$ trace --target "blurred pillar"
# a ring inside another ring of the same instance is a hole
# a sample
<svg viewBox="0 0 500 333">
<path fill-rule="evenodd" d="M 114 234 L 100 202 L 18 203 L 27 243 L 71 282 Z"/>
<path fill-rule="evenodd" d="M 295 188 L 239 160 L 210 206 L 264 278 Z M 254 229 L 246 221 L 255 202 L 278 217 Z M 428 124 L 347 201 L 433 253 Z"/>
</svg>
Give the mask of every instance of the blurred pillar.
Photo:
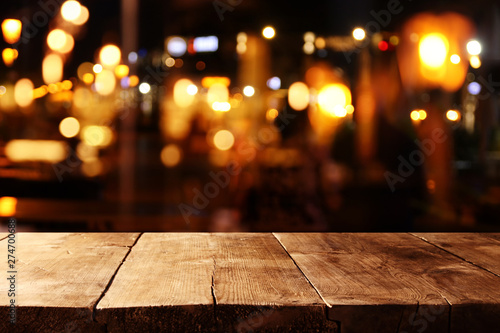
<svg viewBox="0 0 500 333">
<path fill-rule="evenodd" d="M 356 96 L 357 96 L 355 108 L 356 112 L 355 113 L 357 125 L 356 136 L 356 148 L 358 160 L 362 166 L 365 166 L 371 162 L 374 156 L 376 147 L 375 118 L 376 104 L 373 89 L 371 85 L 371 61 L 368 47 L 362 50 L 360 57 L 360 75 L 356 89 Z"/>
<path fill-rule="evenodd" d="M 134 200 L 134 195 L 135 189 L 134 182 L 135 160 L 135 143 L 136 139 L 135 128 L 135 112 L 127 105 L 120 118 L 121 124 L 121 130 L 119 135 L 120 145 L 119 157 L 120 169 L 120 200 L 122 204 L 121 210 L 122 214 L 127 215 L 131 213 L 131 205 L 127 204 Z M 121 45 L 122 55 L 126 60 L 129 53 L 137 50 L 138 40 L 138 0 L 121 0 Z M 134 74 L 136 71 L 135 65 L 131 65 L 129 73 Z"/>
<path fill-rule="evenodd" d="M 265 99 L 263 94 L 266 90 L 266 83 L 270 76 L 270 69 L 271 57 L 269 45 L 267 44 L 273 42 L 273 41 L 264 40 L 262 37 L 248 34 L 246 45 L 246 51 L 239 56 L 238 73 L 238 85 L 241 87 L 248 85 L 250 85 L 254 87 L 256 91 L 255 97 L 248 99 L 247 107 L 250 112 L 249 115 L 252 117 L 257 115 L 261 112 L 265 112 Z"/>
</svg>

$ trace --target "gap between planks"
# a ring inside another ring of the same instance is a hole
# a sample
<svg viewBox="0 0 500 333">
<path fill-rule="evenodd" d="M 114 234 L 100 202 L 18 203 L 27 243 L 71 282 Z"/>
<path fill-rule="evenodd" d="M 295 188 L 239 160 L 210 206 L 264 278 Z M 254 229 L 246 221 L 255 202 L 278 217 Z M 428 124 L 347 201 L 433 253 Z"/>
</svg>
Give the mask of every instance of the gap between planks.
<svg viewBox="0 0 500 333">
<path fill-rule="evenodd" d="M 128 257 L 131 252 L 133 248 L 138 242 L 141 237 L 144 233 L 145 232 L 141 232 L 135 240 L 134 242 L 129 248 L 126 254 L 116 269 L 103 291 L 98 299 L 95 303 L 92 310 L 92 321 L 97 322 L 96 318 L 96 313 L 97 307 L 100 302 L 103 298 L 111 286 L 113 282 L 121 267 Z"/>
<path fill-rule="evenodd" d="M 489 273 L 494 275 L 495 276 L 500 278 L 500 275 L 497 274 L 493 272 L 486 268 L 479 265 L 456 254 L 446 249 L 441 246 L 430 241 L 413 233 L 407 233 L 410 235 L 418 239 L 435 247 L 443 251 L 452 255 L 457 258 L 461 259 L 463 261 Z"/>
<path fill-rule="evenodd" d="M 332 307 L 326 300 L 321 293 L 317 288 L 309 279 L 299 266 L 294 259 L 290 254 L 284 245 L 279 239 L 280 238 L 276 237 L 276 233 L 272 233 L 273 236 L 281 246 L 283 249 L 287 254 L 297 268 L 304 277 L 306 280 L 316 292 L 320 298 L 321 298 L 328 308 L 332 308 Z"/>
</svg>

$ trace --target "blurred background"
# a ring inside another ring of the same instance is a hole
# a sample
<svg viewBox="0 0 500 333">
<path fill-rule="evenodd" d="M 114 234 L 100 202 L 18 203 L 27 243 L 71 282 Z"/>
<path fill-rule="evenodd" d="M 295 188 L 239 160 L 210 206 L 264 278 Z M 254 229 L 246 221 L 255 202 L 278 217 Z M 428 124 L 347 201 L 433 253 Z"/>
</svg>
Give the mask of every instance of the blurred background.
<svg viewBox="0 0 500 333">
<path fill-rule="evenodd" d="M 326 0 L 303 2 L 248 0 L 80 0 L 16 0 L 1 3 L 0 126 L 0 215 L 4 231 L 9 217 L 16 217 L 19 231 L 471 231 L 500 231 L 500 5 L 495 1 Z"/>
</svg>

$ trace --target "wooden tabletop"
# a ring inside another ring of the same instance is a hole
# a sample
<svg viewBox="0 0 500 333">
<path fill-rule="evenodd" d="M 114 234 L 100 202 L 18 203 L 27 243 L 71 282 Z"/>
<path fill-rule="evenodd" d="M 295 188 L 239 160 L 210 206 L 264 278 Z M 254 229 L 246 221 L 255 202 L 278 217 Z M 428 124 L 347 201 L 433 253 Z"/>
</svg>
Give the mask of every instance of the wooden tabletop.
<svg viewBox="0 0 500 333">
<path fill-rule="evenodd" d="M 16 296 L 9 297 L 9 281 L 4 277 L 0 283 L 1 332 L 311 332 L 426 332 L 498 332 L 500 325 L 500 234 L 462 233 L 162 233 L 17 233 L 15 242 L 16 270 Z M 13 297 L 16 305 L 16 324 L 9 323 L 9 304 Z M 1 234 L 0 246 L 7 260 L 8 238 L 6 234 Z M 2 260 L 4 276 L 9 277 L 7 261 Z"/>
</svg>

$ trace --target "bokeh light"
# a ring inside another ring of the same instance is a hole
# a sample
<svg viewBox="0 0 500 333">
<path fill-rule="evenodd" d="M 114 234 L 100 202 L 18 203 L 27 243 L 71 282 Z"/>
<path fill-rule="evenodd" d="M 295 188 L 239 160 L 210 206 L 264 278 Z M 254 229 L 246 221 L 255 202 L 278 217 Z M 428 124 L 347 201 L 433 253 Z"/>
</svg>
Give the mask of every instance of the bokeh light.
<svg viewBox="0 0 500 333">
<path fill-rule="evenodd" d="M 4 63 L 7 67 L 11 67 L 18 56 L 18 51 L 15 49 L 9 48 L 7 48 L 2 51 L 2 58 L 4 62 Z"/>
<path fill-rule="evenodd" d="M 126 65 L 123 64 L 121 65 L 116 66 L 115 70 L 115 74 L 118 79 L 121 79 L 125 77 L 129 74 L 129 67 Z"/>
<path fill-rule="evenodd" d="M 80 133 L 83 142 L 89 146 L 100 147 L 105 147 L 109 145 L 112 141 L 113 137 L 113 133 L 109 127 L 103 126 L 92 125 L 84 127 Z"/>
<path fill-rule="evenodd" d="M 21 107 L 25 107 L 30 106 L 33 100 L 33 94 L 34 86 L 31 80 L 27 79 L 28 78 L 23 78 L 16 82 L 15 86 L 14 87 L 14 97 L 17 104 Z"/>
<path fill-rule="evenodd" d="M 178 80 L 174 85 L 173 92 L 173 96 L 174 102 L 177 106 L 182 107 L 188 107 L 193 104 L 195 97 L 193 96 L 197 93 L 197 88 L 191 80 L 184 78 Z M 194 88 L 196 88 L 196 92 L 194 92 Z"/>
<path fill-rule="evenodd" d="M 42 74 L 44 83 L 49 84 L 59 82 L 63 79 L 63 66 L 64 68 L 63 60 L 60 55 L 54 53 L 48 55 L 43 59 L 42 66 Z"/>
<path fill-rule="evenodd" d="M 149 83 L 145 82 L 144 82 L 139 85 L 139 89 L 140 93 L 145 94 L 149 93 L 151 91 L 151 87 Z"/>
<path fill-rule="evenodd" d="M 5 217 L 10 217 L 16 215 L 17 198 L 13 197 L 0 197 L 0 216 Z"/>
<path fill-rule="evenodd" d="M 229 150 L 234 144 L 235 139 L 233 135 L 230 131 L 226 130 L 220 130 L 214 135 L 213 142 L 214 144 L 217 149 L 225 151 L 225 150 Z"/>
<path fill-rule="evenodd" d="M 472 82 L 468 84 L 467 88 L 468 92 L 472 95 L 478 95 L 481 91 L 481 85 L 477 82 Z"/>
<path fill-rule="evenodd" d="M 6 20 L 2 21 L 1 27 L 4 38 L 5 41 L 9 44 L 15 44 L 20 39 L 22 28 L 22 23 L 20 20 L 14 19 L 4 19 Z"/>
<path fill-rule="evenodd" d="M 292 109 L 299 111 L 306 109 L 308 107 L 310 98 L 309 93 L 309 88 L 305 83 L 301 82 L 296 82 L 289 86 L 288 95 L 288 101 Z"/>
<path fill-rule="evenodd" d="M 459 64 L 461 60 L 460 56 L 458 54 L 454 54 L 450 56 L 450 61 L 454 64 Z"/>
<path fill-rule="evenodd" d="M 482 50 L 482 47 L 480 43 L 476 40 L 472 40 L 468 42 L 466 46 L 468 53 L 473 56 L 476 56 L 480 54 Z"/>
<path fill-rule="evenodd" d="M 121 59 L 121 52 L 119 48 L 115 45 L 110 44 L 103 46 L 99 54 L 99 58 L 102 64 L 106 67 L 111 67 L 111 68 L 116 66 L 120 63 Z"/>
<path fill-rule="evenodd" d="M 365 30 L 361 28 L 355 28 L 352 33 L 354 39 L 360 41 L 364 39 L 365 39 L 366 35 Z"/>
<path fill-rule="evenodd" d="M 71 138 L 76 136 L 79 133 L 80 129 L 80 124 L 78 120 L 76 118 L 72 117 L 67 117 L 62 120 L 59 125 L 59 130 L 62 135 L 67 138 Z"/>
<path fill-rule="evenodd" d="M 167 167 L 173 167 L 177 165 L 178 165 L 182 158 L 182 152 L 180 148 L 176 145 L 174 144 L 170 144 L 165 146 L 162 150 L 160 155 L 162 163 Z"/>
<path fill-rule="evenodd" d="M 471 56 L 470 60 L 470 64 L 472 68 L 477 69 L 480 67 L 481 67 L 481 62 L 480 58 L 476 55 L 472 56 Z"/>
<path fill-rule="evenodd" d="M 274 28 L 270 26 L 266 26 L 262 31 L 262 35 L 267 39 L 271 39 L 275 37 L 275 30 Z"/>
<path fill-rule="evenodd" d="M 443 65 L 447 57 L 448 49 L 448 42 L 446 38 L 442 34 L 436 33 L 432 33 L 425 36 L 420 40 L 419 47 L 419 55 L 422 62 L 425 66 L 432 68 L 438 68 Z"/>
<path fill-rule="evenodd" d="M 255 93 L 255 89 L 251 86 L 245 86 L 243 89 L 243 94 L 248 97 L 250 97 L 254 95 Z"/>
<path fill-rule="evenodd" d="M 446 114 L 447 119 L 451 121 L 455 121 L 459 120 L 460 116 L 460 113 L 458 111 L 454 110 L 448 110 Z"/>
<path fill-rule="evenodd" d="M 116 87 L 116 80 L 115 76 L 113 72 L 109 70 L 102 70 L 100 73 L 96 74 L 95 79 L 95 88 L 97 92 L 101 95 L 106 96 L 111 95 L 114 91 Z"/>
<path fill-rule="evenodd" d="M 345 85 L 336 83 L 337 84 L 329 84 L 324 87 L 319 91 L 318 96 L 318 104 L 321 110 L 325 112 L 331 116 L 341 117 L 345 117 L 347 113 L 345 109 L 346 106 L 351 104 L 351 94 L 349 90 Z"/>
<path fill-rule="evenodd" d="M 82 9 L 80 3 L 77 1 L 70 0 L 65 2 L 64 2 L 61 7 L 61 16 L 67 21 L 71 22 L 79 18 Z"/>
</svg>

